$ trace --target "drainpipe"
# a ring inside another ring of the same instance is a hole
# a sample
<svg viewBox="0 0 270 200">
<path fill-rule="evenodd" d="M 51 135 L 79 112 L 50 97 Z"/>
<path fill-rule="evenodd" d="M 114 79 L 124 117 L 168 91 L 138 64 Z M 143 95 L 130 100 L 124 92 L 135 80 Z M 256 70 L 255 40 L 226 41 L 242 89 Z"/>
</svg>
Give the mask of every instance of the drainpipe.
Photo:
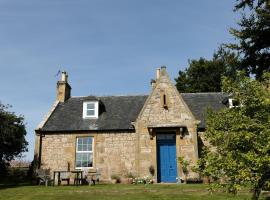
<svg viewBox="0 0 270 200">
<path fill-rule="evenodd" d="M 42 150 L 42 138 L 43 136 L 41 132 L 40 133 L 40 138 L 39 145 L 39 149 L 38 164 L 38 169 L 40 169 L 41 165 Z"/>
</svg>

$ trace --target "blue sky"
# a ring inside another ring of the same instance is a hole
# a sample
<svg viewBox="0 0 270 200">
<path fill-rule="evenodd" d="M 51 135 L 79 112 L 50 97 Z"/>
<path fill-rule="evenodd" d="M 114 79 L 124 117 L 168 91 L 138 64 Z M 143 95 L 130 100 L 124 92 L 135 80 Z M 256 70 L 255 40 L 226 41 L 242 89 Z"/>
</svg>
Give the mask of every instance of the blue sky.
<svg viewBox="0 0 270 200">
<path fill-rule="evenodd" d="M 73 96 L 125 94 L 148 94 L 150 90 L 150 79 L 155 77 L 155 69 L 162 65 L 166 65 L 172 80 L 176 77 L 179 70 L 188 66 L 188 59 L 196 59 L 200 57 L 211 58 L 213 53 L 221 43 L 234 40 L 228 32 L 229 28 L 235 26 L 238 17 L 233 11 L 234 0 L 225 0 L 221 1 L 213 0 L 195 1 L 183 0 L 47 0 L 0 0 L 0 102 L 13 105 L 12 111 L 24 115 L 27 125 L 27 139 L 29 143 L 29 150 L 25 158 L 32 161 L 34 144 L 34 129 L 51 107 L 56 98 L 56 84 L 58 77 L 54 77 L 59 69 L 68 71 Z"/>
</svg>

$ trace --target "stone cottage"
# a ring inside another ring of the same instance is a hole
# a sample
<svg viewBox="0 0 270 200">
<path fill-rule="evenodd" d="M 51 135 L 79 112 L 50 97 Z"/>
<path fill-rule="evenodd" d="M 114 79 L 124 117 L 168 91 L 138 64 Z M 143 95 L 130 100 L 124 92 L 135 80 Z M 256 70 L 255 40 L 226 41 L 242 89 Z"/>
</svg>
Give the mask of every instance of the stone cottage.
<svg viewBox="0 0 270 200">
<path fill-rule="evenodd" d="M 39 159 L 41 168 L 56 170 L 67 170 L 68 166 L 72 170 L 99 169 L 102 181 L 110 180 L 112 174 L 116 174 L 122 177 L 130 173 L 139 177 L 150 175 L 150 170 L 154 175 L 155 182 L 176 182 L 176 177 L 182 177 L 182 171 L 177 159 L 180 155 L 194 164 L 198 159 L 198 149 L 199 133 L 205 131 L 205 112 L 208 107 L 218 110 L 225 106 L 224 101 L 225 95 L 221 93 L 179 93 L 167 74 L 166 67 L 162 67 L 156 71 L 156 79 L 151 81 L 151 93 L 147 95 L 121 96 L 93 96 L 71 97 L 71 87 L 68 82 L 68 76 L 66 72 L 62 72 L 61 80 L 57 82 L 57 99 L 49 113 L 36 129 L 36 140 L 35 153 Z M 189 176 L 196 176 L 192 172 Z"/>
</svg>

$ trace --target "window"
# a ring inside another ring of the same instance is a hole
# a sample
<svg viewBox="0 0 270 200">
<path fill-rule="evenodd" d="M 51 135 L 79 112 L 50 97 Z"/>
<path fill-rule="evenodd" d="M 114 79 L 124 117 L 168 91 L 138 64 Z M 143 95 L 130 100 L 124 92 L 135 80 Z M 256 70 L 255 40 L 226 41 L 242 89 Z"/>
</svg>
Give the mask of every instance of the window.
<svg viewBox="0 0 270 200">
<path fill-rule="evenodd" d="M 163 98 L 163 105 L 166 106 L 167 104 L 166 99 L 166 95 L 164 93 Z"/>
<path fill-rule="evenodd" d="M 161 96 L 161 104 L 163 108 L 168 109 L 168 105 L 167 96 L 165 92 L 166 91 L 161 90 L 160 94 Z"/>
<path fill-rule="evenodd" d="M 83 118 L 98 118 L 98 102 L 84 102 L 83 105 Z"/>
<path fill-rule="evenodd" d="M 76 151 L 76 169 L 88 168 L 93 167 L 93 138 L 91 137 L 80 137 L 82 138 L 77 138 Z"/>
<path fill-rule="evenodd" d="M 239 107 L 240 104 L 239 101 L 235 100 L 236 99 L 229 98 L 228 100 L 229 104 L 229 108 L 238 107 Z"/>
</svg>

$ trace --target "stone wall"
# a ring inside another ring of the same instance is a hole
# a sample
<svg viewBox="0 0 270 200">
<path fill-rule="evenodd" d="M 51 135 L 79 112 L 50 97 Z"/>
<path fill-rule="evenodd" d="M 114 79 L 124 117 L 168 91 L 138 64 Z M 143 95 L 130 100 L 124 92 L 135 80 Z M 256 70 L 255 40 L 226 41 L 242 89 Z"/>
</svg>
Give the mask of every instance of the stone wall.
<svg viewBox="0 0 270 200">
<path fill-rule="evenodd" d="M 149 175 L 149 166 L 154 166 L 157 173 L 157 163 L 156 140 L 156 134 L 173 131 L 176 135 L 176 149 L 177 157 L 182 156 L 191 162 L 191 165 L 195 165 L 198 159 L 197 136 L 197 122 L 193 115 L 177 90 L 170 80 L 165 68 L 162 68 L 160 77 L 157 80 L 140 114 L 135 123 L 135 127 L 138 134 L 136 167 L 139 174 L 141 176 Z M 185 132 L 184 137 L 180 137 L 180 127 L 185 127 Z M 182 170 L 178 164 L 178 176 L 182 176 Z M 164 94 L 166 97 L 166 106 L 164 106 Z M 191 177 L 196 175 L 191 173 Z M 155 179 L 157 179 L 157 174 L 155 174 Z"/>
<path fill-rule="evenodd" d="M 101 134 L 97 134 L 96 137 L 95 150 L 95 154 L 96 168 L 99 168 L 102 173 L 103 179 L 110 179 L 111 175 L 114 174 L 119 175 L 123 177 L 129 173 L 136 174 L 135 165 L 135 133 L 105 133 Z"/>
<path fill-rule="evenodd" d="M 51 171 L 60 170 L 67 170 L 68 164 L 70 162 L 70 169 L 74 171 L 75 167 L 76 141 L 76 137 L 84 136 L 90 136 L 94 138 L 94 158 L 93 162 L 94 166 L 93 169 L 99 168 L 101 175 L 102 180 L 110 180 L 111 174 L 116 174 L 120 176 L 124 176 L 128 173 L 136 174 L 135 167 L 135 133 L 121 132 L 116 133 L 94 133 L 76 134 L 72 133 L 68 134 L 61 133 L 55 134 L 46 134 L 42 141 L 42 168 L 47 169 L 51 169 Z"/>
</svg>

